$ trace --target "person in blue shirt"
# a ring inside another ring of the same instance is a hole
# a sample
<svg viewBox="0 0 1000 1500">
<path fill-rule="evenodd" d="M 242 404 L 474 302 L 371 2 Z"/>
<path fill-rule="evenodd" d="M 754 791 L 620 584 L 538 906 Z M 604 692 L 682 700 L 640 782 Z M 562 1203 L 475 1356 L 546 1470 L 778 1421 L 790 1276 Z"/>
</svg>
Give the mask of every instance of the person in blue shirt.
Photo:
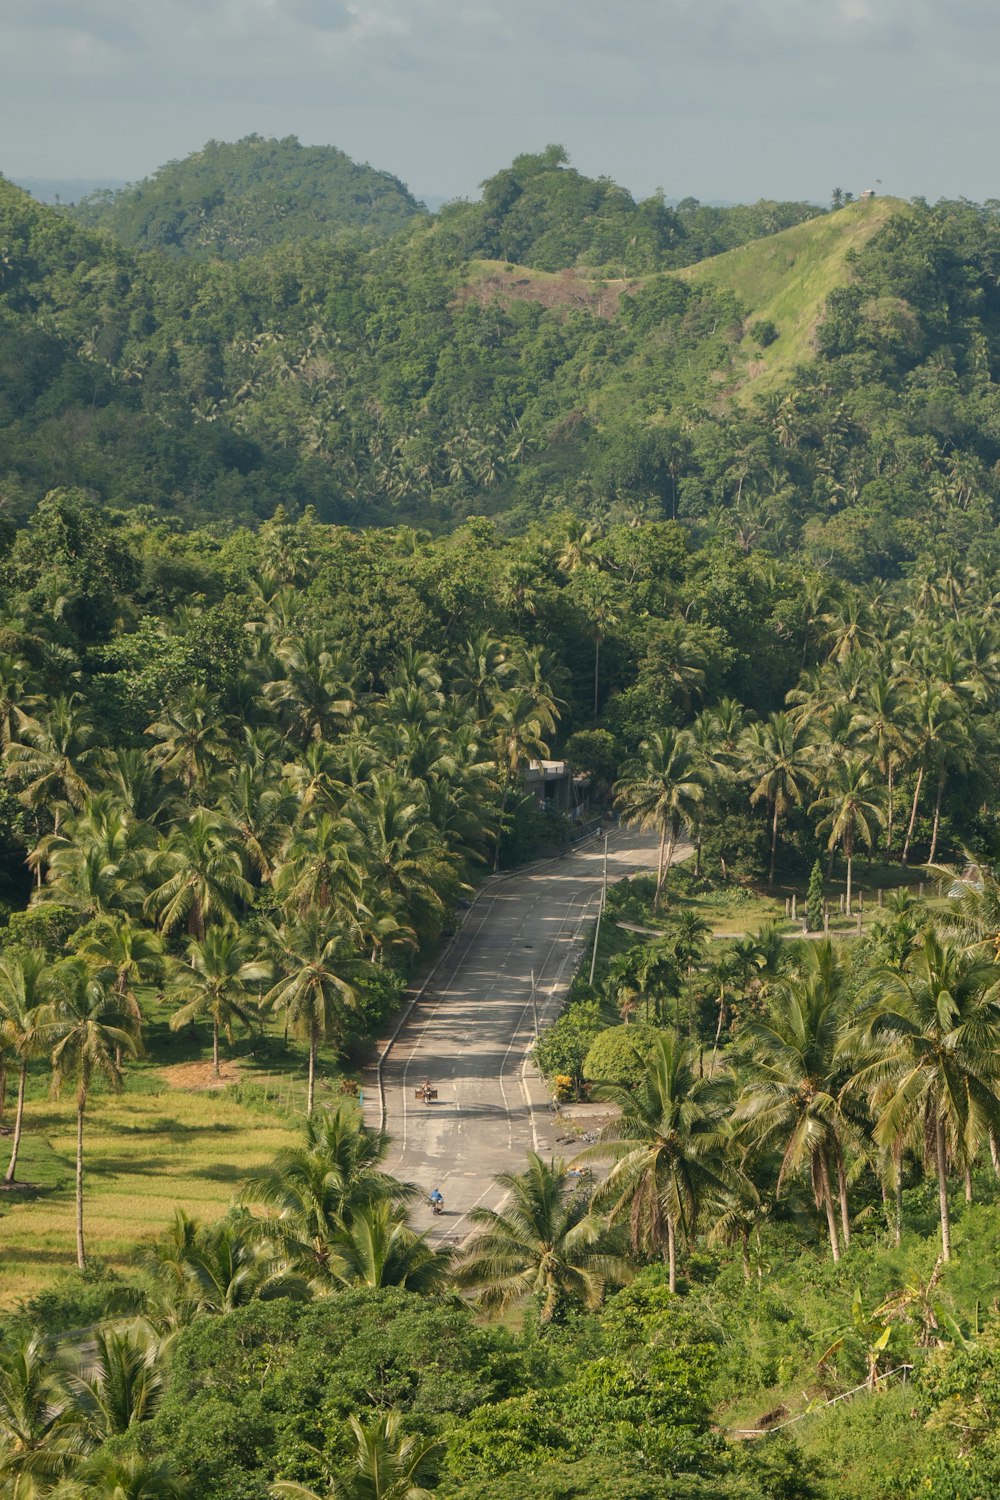
<svg viewBox="0 0 1000 1500">
<path fill-rule="evenodd" d="M 430 1202 L 435 1213 L 440 1213 L 443 1208 L 443 1197 L 439 1190 L 435 1188 L 430 1195 Z"/>
</svg>

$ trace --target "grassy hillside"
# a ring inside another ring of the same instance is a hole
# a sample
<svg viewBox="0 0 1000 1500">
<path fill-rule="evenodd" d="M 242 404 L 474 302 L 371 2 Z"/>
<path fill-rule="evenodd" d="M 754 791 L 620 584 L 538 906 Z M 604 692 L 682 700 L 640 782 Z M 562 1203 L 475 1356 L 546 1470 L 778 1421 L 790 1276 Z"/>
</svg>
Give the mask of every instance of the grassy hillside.
<svg viewBox="0 0 1000 1500">
<path fill-rule="evenodd" d="M 785 383 L 797 365 L 811 356 L 813 335 L 830 292 L 850 281 L 849 253 L 863 247 L 895 215 L 907 212 L 907 206 L 899 199 L 883 198 L 856 203 L 698 263 L 675 273 L 689 284 L 733 291 L 748 312 L 748 323 L 771 322 L 777 330 L 778 338 L 766 348 L 748 332 L 741 347 L 747 366 L 739 388 L 756 394 L 772 390 Z"/>
</svg>

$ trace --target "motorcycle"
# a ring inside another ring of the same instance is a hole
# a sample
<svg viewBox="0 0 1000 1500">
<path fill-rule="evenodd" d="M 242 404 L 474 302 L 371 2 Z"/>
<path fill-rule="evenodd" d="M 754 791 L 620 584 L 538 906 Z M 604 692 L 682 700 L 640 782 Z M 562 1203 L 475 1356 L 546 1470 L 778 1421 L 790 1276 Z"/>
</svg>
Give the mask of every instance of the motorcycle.
<svg viewBox="0 0 1000 1500">
<path fill-rule="evenodd" d="M 443 1198 L 432 1198 L 428 1200 L 432 1209 L 433 1215 L 439 1215 L 443 1214 L 444 1208 L 444 1202 Z"/>
</svg>

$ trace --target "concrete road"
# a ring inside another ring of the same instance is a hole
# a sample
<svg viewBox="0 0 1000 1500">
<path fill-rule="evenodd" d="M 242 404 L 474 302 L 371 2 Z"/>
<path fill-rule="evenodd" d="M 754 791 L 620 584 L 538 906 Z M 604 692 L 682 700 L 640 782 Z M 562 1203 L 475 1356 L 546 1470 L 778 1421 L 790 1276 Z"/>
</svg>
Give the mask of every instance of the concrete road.
<svg viewBox="0 0 1000 1500">
<path fill-rule="evenodd" d="M 492 1181 L 496 1172 L 519 1169 L 529 1148 L 549 1156 L 555 1144 L 556 1122 L 545 1087 L 529 1060 L 536 1030 L 556 1015 L 594 927 L 603 879 L 604 840 L 597 838 L 562 858 L 485 884 L 386 1057 L 382 1072 L 386 1126 L 395 1141 L 387 1169 L 429 1193 L 436 1185 L 445 1197 L 445 1214 L 434 1217 L 423 1201 L 416 1205 L 412 1221 L 442 1243 L 459 1243 L 470 1233 L 469 1212 L 477 1203 L 496 1207 L 502 1196 Z M 609 837 L 609 883 L 644 869 L 656 869 L 656 837 L 617 829 Z M 413 1096 L 426 1077 L 439 1089 L 437 1101 L 426 1106 Z M 366 1088 L 366 1112 L 373 1123 L 380 1101 L 372 1088 Z"/>
</svg>

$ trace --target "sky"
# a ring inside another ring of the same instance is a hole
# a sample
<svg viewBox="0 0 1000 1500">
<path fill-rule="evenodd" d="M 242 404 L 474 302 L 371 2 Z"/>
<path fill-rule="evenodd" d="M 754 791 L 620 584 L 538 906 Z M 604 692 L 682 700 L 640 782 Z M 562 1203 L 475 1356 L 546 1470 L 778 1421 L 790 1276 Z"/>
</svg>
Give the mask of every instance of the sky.
<svg viewBox="0 0 1000 1500">
<path fill-rule="evenodd" d="M 10 177 L 137 179 L 213 139 L 234 140 L 253 132 L 333 145 L 400 176 L 418 195 L 475 196 L 478 184 L 521 152 L 559 141 L 581 171 L 611 176 L 641 196 L 661 187 L 668 196 L 747 201 L 763 196 L 824 201 L 834 186 L 906 196 L 1000 197 L 994 145 L 1000 123 L 1000 95 L 994 76 L 1000 38 L 1000 7 L 992 0 L 482 0 L 0 0 L 0 171 Z"/>
</svg>

